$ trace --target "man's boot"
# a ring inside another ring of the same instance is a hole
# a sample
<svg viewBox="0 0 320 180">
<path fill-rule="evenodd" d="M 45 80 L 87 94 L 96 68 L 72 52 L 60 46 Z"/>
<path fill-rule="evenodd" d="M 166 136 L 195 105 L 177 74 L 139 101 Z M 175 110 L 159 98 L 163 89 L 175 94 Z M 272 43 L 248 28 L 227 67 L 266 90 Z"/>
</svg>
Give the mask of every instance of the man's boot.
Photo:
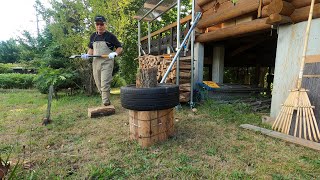
<svg viewBox="0 0 320 180">
<path fill-rule="evenodd" d="M 104 106 L 105 106 L 111 105 L 110 98 L 110 91 L 106 91 L 101 93 L 102 98 L 102 102 Z"/>
</svg>

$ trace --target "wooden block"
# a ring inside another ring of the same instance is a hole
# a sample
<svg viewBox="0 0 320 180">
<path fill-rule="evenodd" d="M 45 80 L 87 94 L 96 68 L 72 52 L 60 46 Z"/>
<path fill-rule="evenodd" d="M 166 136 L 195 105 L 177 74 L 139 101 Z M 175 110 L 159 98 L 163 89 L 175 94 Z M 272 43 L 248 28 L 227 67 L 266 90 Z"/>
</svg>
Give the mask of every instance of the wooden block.
<svg viewBox="0 0 320 180">
<path fill-rule="evenodd" d="M 93 118 L 103 116 L 108 116 L 114 114 L 115 114 L 115 109 L 113 105 L 108 105 L 110 106 L 103 106 L 92 108 L 88 108 L 88 116 L 89 118 Z"/>
</svg>

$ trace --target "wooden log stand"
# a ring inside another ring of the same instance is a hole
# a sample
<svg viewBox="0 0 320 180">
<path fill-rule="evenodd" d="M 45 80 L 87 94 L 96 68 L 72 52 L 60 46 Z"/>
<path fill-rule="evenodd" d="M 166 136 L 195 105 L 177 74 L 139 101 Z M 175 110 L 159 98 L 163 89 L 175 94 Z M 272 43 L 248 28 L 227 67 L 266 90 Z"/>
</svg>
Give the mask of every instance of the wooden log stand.
<svg viewBox="0 0 320 180">
<path fill-rule="evenodd" d="M 149 111 L 145 111 L 129 110 L 130 137 L 133 140 L 137 140 L 139 144 L 143 147 L 148 147 L 158 142 L 164 141 L 174 134 L 174 108 L 169 109 Z M 139 62 L 139 69 L 136 78 L 136 88 L 152 88 L 157 86 L 157 77 L 158 69 L 155 65 L 150 66 L 146 66 L 144 59 L 150 59 L 155 57 L 145 55 L 140 57 Z"/>
<path fill-rule="evenodd" d="M 168 137 L 173 136 L 174 132 L 174 112 L 173 107 L 169 109 L 152 111 L 141 111 L 129 110 L 130 135 L 130 139 L 137 140 L 139 144 L 143 147 L 148 147 L 158 142 L 164 141 L 168 139 Z"/>
</svg>

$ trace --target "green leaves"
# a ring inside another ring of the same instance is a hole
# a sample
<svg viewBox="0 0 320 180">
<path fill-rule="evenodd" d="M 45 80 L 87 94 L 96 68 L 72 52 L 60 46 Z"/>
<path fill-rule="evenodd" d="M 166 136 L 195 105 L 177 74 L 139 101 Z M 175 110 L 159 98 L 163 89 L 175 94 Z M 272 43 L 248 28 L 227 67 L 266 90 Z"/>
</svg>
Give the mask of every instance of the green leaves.
<svg viewBox="0 0 320 180">
<path fill-rule="evenodd" d="M 1 41 L 0 44 L 0 63 L 13 63 L 18 61 L 19 59 L 20 50 L 15 40 L 11 39 L 6 41 Z"/>
</svg>

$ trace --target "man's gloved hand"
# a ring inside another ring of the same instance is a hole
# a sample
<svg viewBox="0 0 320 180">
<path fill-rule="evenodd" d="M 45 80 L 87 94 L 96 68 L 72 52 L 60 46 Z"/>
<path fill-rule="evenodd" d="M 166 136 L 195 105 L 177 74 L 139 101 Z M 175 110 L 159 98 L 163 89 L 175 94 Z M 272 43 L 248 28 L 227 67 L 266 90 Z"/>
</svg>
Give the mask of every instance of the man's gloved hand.
<svg viewBox="0 0 320 180">
<path fill-rule="evenodd" d="M 83 54 L 82 53 L 81 58 L 85 60 L 89 59 L 89 54 Z"/>
<path fill-rule="evenodd" d="M 109 59 L 113 59 L 117 56 L 119 55 L 115 52 L 113 52 L 108 55 L 109 57 Z"/>
</svg>

